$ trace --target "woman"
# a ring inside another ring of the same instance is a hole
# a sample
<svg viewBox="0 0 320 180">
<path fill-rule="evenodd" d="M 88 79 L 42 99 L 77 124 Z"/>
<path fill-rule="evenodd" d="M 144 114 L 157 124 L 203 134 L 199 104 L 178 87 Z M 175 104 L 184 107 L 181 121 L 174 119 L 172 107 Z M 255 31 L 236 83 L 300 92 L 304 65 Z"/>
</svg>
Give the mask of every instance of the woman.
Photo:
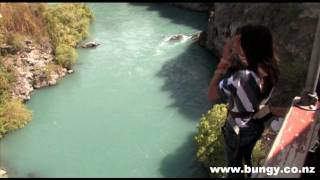
<svg viewBox="0 0 320 180">
<path fill-rule="evenodd" d="M 264 129 L 263 120 L 270 118 L 271 113 L 265 113 L 266 116 L 257 118 L 255 113 L 260 110 L 262 106 L 268 103 L 274 87 L 278 81 L 279 73 L 278 66 L 274 56 L 273 47 L 272 36 L 268 28 L 261 25 L 251 25 L 249 24 L 238 29 L 235 36 L 231 41 L 226 43 L 224 48 L 223 55 L 219 63 L 209 86 L 208 99 L 215 100 L 222 96 L 228 97 L 228 117 L 224 126 L 223 131 L 225 143 L 225 154 L 228 167 L 243 167 L 243 159 L 247 166 L 252 166 L 252 161 L 251 154 L 256 142 L 261 136 Z M 238 56 L 242 64 L 242 68 L 236 71 L 228 78 L 220 80 L 233 63 L 234 55 Z M 244 177 L 244 174 L 228 174 L 227 177 Z"/>
</svg>

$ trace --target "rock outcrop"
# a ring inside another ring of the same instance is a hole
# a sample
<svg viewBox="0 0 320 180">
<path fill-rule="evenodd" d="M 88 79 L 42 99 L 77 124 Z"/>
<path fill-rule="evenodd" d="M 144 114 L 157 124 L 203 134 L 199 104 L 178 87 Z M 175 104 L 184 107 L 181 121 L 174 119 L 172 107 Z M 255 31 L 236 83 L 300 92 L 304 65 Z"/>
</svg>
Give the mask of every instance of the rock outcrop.
<svg viewBox="0 0 320 180">
<path fill-rule="evenodd" d="M 67 69 L 55 64 L 54 59 L 53 50 L 51 46 L 44 46 L 32 44 L 29 40 L 26 44 L 26 48 L 17 52 L 15 55 L 8 56 L 2 61 L 4 61 L 3 65 L 10 71 L 12 71 L 15 76 L 15 81 L 13 85 L 12 92 L 13 96 L 22 100 L 25 101 L 30 99 L 31 93 L 34 89 L 55 85 L 58 79 L 66 75 Z"/>
<path fill-rule="evenodd" d="M 194 33 L 190 35 L 178 34 L 172 35 L 166 38 L 165 41 L 168 42 L 173 42 L 171 43 L 179 42 L 183 42 L 190 39 L 194 42 L 197 42 L 199 39 L 201 32 L 196 32 L 198 33 Z"/>
</svg>

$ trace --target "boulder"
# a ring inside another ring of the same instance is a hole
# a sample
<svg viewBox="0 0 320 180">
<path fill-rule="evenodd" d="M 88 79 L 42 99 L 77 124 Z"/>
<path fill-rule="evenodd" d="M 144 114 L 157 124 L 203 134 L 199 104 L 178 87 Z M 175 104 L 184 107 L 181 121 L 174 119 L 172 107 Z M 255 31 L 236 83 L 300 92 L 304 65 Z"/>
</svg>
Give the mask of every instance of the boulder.
<svg viewBox="0 0 320 180">
<path fill-rule="evenodd" d="M 72 70 L 68 70 L 67 73 L 70 74 L 74 72 L 74 70 L 70 69 Z"/>
<path fill-rule="evenodd" d="M 49 86 L 52 86 L 56 84 L 57 82 L 57 80 L 56 79 L 52 79 L 48 81 Z"/>
<path fill-rule="evenodd" d="M 0 170 L 0 178 L 7 178 L 8 176 L 7 177 L 7 172 L 5 170 L 1 169 Z"/>
<path fill-rule="evenodd" d="M 170 42 L 174 42 L 183 40 L 183 39 L 185 35 L 179 34 L 171 36 L 168 40 Z"/>
<path fill-rule="evenodd" d="M 79 47 L 84 48 L 94 48 L 100 45 L 99 43 L 95 42 L 88 42 L 83 44 Z"/>
</svg>

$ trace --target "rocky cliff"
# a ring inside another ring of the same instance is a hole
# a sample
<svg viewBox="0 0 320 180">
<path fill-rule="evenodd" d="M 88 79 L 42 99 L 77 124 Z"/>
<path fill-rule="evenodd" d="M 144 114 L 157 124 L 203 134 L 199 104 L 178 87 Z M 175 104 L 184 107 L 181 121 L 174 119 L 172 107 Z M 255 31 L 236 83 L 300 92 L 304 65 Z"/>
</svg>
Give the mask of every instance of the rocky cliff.
<svg viewBox="0 0 320 180">
<path fill-rule="evenodd" d="M 15 83 L 13 84 L 12 93 L 13 97 L 18 98 L 24 101 L 31 99 L 31 94 L 34 89 L 55 85 L 60 78 L 66 75 L 67 69 L 64 68 L 55 64 L 53 50 L 52 46 L 50 44 L 44 45 L 40 45 L 29 41 L 26 46 L 26 48 L 20 50 L 14 54 L 12 54 L 3 58 L 3 65 L 8 71 L 12 72 L 16 79 Z"/>
<path fill-rule="evenodd" d="M 281 75 L 278 87 L 273 97 L 274 104 L 290 104 L 290 99 L 294 96 L 300 94 L 304 85 L 308 64 L 311 54 L 317 22 L 318 15 L 320 14 L 320 3 L 214 3 L 213 5 L 208 3 L 207 6 L 209 16 L 207 29 L 205 30 L 206 34 L 205 47 L 209 49 L 216 57 L 220 57 L 224 44 L 228 37 L 234 33 L 237 27 L 250 23 L 254 23 L 266 25 L 272 32 L 274 39 L 274 44 L 276 55 L 279 59 Z M 183 5 L 175 4 L 190 9 L 197 8 L 199 3 L 186 3 Z"/>
</svg>

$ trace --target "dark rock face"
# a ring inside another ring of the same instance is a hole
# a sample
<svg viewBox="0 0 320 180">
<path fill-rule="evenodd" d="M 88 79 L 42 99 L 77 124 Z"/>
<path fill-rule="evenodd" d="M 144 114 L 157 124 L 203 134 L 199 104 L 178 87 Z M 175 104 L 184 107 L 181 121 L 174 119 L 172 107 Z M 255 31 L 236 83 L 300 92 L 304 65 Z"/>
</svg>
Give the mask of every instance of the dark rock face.
<svg viewBox="0 0 320 180">
<path fill-rule="evenodd" d="M 320 4 L 312 3 L 304 3 L 300 4 L 296 3 L 280 3 L 276 4 L 272 3 L 215 3 L 214 15 L 209 22 L 207 31 L 208 35 L 207 43 L 206 44 L 209 49 L 213 51 L 215 55 L 220 56 L 223 48 L 223 45 L 230 33 L 233 34 L 237 27 L 250 23 L 263 24 L 270 28 L 273 34 L 276 49 L 280 59 L 281 57 L 291 55 L 298 59 L 307 59 L 311 52 L 317 20 L 317 15 L 320 11 Z"/>
<path fill-rule="evenodd" d="M 206 38 L 202 44 L 208 49 L 217 57 L 221 56 L 224 44 L 229 37 L 233 35 L 238 27 L 248 24 L 248 23 L 265 25 L 270 29 L 273 35 L 275 52 L 280 64 L 280 79 L 279 86 L 275 92 L 272 100 L 277 104 L 283 104 L 284 101 L 289 103 L 293 95 L 299 96 L 303 87 L 311 54 L 316 28 L 318 16 L 320 13 L 320 3 L 213 3 L 173 3 L 176 5 L 190 9 L 195 10 L 201 5 L 208 12 L 208 25 L 202 37 Z M 287 98 L 280 98 L 280 93 L 282 97 L 284 94 L 288 94 Z"/>
<path fill-rule="evenodd" d="M 315 34 L 318 16 L 320 12 L 320 3 L 215 3 L 214 10 L 208 24 L 206 46 L 215 56 L 220 57 L 223 49 L 223 45 L 230 35 L 233 35 L 238 27 L 245 25 L 249 23 L 256 24 L 261 24 L 266 26 L 272 31 L 274 42 L 274 48 L 276 56 L 279 60 L 280 70 L 280 79 L 272 100 L 273 104 L 285 105 L 290 104 L 292 96 L 299 96 L 303 88 L 310 58 Z"/>
<path fill-rule="evenodd" d="M 169 3 L 176 6 L 185 8 L 196 11 L 208 11 L 213 5 L 213 3 Z"/>
<path fill-rule="evenodd" d="M 10 45 L 9 45 L 4 44 L 0 45 L 0 55 L 11 54 L 13 54 L 17 52 L 16 48 L 14 48 L 14 47 Z"/>
</svg>

